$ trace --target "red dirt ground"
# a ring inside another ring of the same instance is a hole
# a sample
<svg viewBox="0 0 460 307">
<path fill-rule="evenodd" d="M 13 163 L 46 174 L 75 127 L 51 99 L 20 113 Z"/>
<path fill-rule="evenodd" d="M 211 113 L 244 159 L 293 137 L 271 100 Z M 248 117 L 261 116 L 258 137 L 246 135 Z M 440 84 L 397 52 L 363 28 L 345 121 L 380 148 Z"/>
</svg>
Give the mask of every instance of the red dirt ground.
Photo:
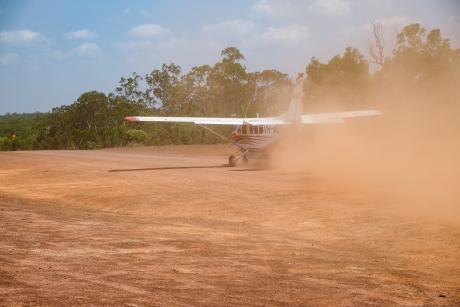
<svg viewBox="0 0 460 307">
<path fill-rule="evenodd" d="M 230 150 L 225 146 L 175 146 L 155 148 L 134 148 L 86 151 L 0 152 L 0 305 L 99 305 L 103 304 L 133 306 L 156 305 L 379 305 L 460 305 L 460 224 L 454 220 L 405 213 L 398 209 L 389 196 L 343 187 L 305 173 L 291 173 L 267 169 L 222 167 Z"/>
</svg>

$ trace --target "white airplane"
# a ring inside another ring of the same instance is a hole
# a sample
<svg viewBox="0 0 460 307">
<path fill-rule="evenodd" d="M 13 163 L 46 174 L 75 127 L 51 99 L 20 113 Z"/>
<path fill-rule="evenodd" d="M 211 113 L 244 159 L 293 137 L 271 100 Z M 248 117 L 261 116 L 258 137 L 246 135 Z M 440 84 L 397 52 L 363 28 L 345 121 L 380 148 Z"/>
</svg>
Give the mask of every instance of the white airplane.
<svg viewBox="0 0 460 307">
<path fill-rule="evenodd" d="M 128 116 L 124 120 L 136 122 L 174 122 L 191 123 L 196 124 L 224 139 L 239 148 L 241 153 L 235 156 L 231 155 L 229 158 L 229 166 L 233 167 L 241 159 L 247 163 L 249 153 L 262 151 L 279 139 L 282 130 L 280 126 L 304 124 L 315 124 L 342 123 L 345 119 L 357 117 L 361 117 L 376 116 L 382 113 L 376 110 L 364 110 L 333 113 L 302 114 L 303 106 L 303 88 L 304 74 L 300 74 L 297 78 L 293 91 L 293 95 L 286 113 L 276 117 L 238 118 L 204 117 L 173 117 L 151 116 Z M 232 133 L 230 138 L 223 136 L 204 125 L 233 125 L 237 127 Z"/>
</svg>

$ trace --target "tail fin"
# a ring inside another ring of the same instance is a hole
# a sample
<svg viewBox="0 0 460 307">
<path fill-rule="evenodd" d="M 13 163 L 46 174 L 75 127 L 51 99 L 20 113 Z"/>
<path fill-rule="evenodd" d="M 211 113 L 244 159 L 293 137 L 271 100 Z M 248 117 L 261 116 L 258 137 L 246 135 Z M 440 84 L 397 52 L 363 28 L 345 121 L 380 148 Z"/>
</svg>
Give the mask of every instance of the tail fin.
<svg viewBox="0 0 460 307">
<path fill-rule="evenodd" d="M 300 73 L 297 78 L 293 91 L 293 93 L 287 112 L 282 116 L 286 120 L 295 122 L 297 121 L 301 121 L 303 110 L 303 92 L 304 74 Z"/>
</svg>

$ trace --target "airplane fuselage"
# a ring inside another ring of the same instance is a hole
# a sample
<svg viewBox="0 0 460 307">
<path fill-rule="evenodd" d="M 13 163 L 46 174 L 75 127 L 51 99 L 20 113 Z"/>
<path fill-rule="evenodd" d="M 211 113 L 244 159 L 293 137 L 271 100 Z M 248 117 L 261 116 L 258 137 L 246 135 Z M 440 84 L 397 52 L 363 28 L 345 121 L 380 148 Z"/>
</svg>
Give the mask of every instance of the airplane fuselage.
<svg viewBox="0 0 460 307">
<path fill-rule="evenodd" d="M 276 125 L 239 125 L 232 133 L 231 138 L 235 145 L 245 150 L 252 151 L 258 151 L 262 150 L 269 145 L 276 141 L 280 136 L 281 131 L 281 127 Z"/>
</svg>

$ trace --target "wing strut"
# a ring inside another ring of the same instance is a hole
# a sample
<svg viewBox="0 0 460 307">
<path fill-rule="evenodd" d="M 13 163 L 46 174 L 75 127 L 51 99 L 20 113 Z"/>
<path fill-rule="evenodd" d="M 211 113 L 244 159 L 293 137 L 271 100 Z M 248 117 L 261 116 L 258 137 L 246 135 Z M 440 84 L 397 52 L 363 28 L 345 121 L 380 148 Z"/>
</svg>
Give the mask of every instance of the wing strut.
<svg viewBox="0 0 460 307">
<path fill-rule="evenodd" d="M 209 128 L 204 125 L 200 124 L 196 124 L 208 131 L 221 138 L 225 140 L 232 145 L 233 145 L 241 149 L 245 149 L 238 145 L 230 139 L 229 138 L 222 135 Z"/>
</svg>

